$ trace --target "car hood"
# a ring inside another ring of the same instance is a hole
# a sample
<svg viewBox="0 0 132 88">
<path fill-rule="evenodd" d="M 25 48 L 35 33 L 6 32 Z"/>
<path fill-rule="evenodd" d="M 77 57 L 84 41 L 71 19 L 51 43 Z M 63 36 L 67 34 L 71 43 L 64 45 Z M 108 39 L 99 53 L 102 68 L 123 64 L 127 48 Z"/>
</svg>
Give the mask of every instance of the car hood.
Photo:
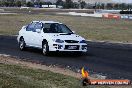
<svg viewBox="0 0 132 88">
<path fill-rule="evenodd" d="M 86 40 L 84 38 L 78 35 L 74 34 L 70 34 L 58 33 L 60 34 L 56 33 L 58 34 L 54 33 L 48 33 L 48 35 L 51 39 L 55 39 L 68 40 L 76 40 L 80 41 L 81 40 Z"/>
</svg>

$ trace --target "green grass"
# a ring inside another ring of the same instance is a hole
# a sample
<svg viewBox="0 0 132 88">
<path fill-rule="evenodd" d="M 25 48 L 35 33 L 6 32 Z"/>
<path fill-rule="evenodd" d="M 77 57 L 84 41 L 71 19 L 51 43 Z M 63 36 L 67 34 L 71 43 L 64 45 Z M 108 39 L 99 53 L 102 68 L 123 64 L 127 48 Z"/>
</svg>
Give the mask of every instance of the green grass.
<svg viewBox="0 0 132 88">
<path fill-rule="evenodd" d="M 67 24 L 71 29 L 75 31 L 80 35 L 86 38 L 86 39 L 95 40 L 115 41 L 124 42 L 132 42 L 132 21 L 128 20 L 123 20 L 105 19 L 99 18 L 85 17 L 81 17 L 65 16 L 47 15 L 45 15 L 41 13 L 41 14 L 36 15 L 30 14 L 31 15 L 26 14 L 10 15 L 0 15 L 0 34 L 13 35 L 11 34 L 18 34 L 18 32 L 21 28 L 24 24 L 25 25 L 30 22 L 34 20 L 52 20 L 61 22 Z"/>
<path fill-rule="evenodd" d="M 92 86 L 82 87 L 81 84 L 81 80 L 68 76 L 66 76 L 61 74 L 53 73 L 49 71 L 38 70 L 25 67 L 15 66 L 17 65 L 12 65 L 0 64 L 0 88 L 110 88 L 106 86 Z"/>
</svg>

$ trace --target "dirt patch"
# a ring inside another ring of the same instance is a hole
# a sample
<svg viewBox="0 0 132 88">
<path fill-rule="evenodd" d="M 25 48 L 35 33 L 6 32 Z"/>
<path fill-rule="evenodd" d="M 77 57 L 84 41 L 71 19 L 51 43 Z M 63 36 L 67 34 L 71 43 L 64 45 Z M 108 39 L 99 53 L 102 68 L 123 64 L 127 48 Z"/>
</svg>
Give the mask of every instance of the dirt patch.
<svg viewBox="0 0 132 88">
<path fill-rule="evenodd" d="M 35 69 L 38 69 L 50 71 L 56 73 L 58 73 L 70 76 L 75 77 L 80 79 L 81 78 L 81 74 L 80 73 L 76 73 L 70 70 L 62 68 L 55 66 L 48 66 L 34 63 L 17 60 L 15 57 L 11 57 L 7 55 L 8 56 L 2 55 L 0 55 L 0 63 L 8 64 L 13 65 L 17 65 L 24 66 Z"/>
<path fill-rule="evenodd" d="M 74 77 L 80 79 L 82 78 L 81 74 L 81 70 L 80 70 L 77 72 L 75 72 L 69 69 L 60 67 L 55 65 L 51 65 L 49 66 L 40 64 L 36 62 L 37 63 L 24 61 L 18 59 L 15 57 L 13 57 L 9 55 L 0 54 L 0 63 L 2 63 L 12 65 L 17 65 L 24 66 L 29 68 L 38 69 L 49 71 L 56 73 L 58 73 Z M 90 77 L 88 78 L 93 79 L 104 79 L 107 77 L 105 76 L 100 75 L 98 74 L 90 74 Z"/>
<path fill-rule="evenodd" d="M 80 79 L 81 79 L 81 74 L 80 73 L 76 73 L 70 70 L 62 68 L 55 66 L 48 66 L 34 63 L 23 61 L 17 60 L 17 58 L 9 56 L 10 55 L 1 55 L 0 53 L 0 63 L 5 64 L 13 65 L 17 65 L 27 67 L 33 69 L 39 69 L 49 71 L 56 73 L 58 73 L 70 76 Z M 130 85 L 126 86 L 107 86 L 110 88 L 132 88 L 132 86 Z M 96 77 L 95 78 L 93 77 L 89 77 L 92 79 L 101 79 Z"/>
</svg>

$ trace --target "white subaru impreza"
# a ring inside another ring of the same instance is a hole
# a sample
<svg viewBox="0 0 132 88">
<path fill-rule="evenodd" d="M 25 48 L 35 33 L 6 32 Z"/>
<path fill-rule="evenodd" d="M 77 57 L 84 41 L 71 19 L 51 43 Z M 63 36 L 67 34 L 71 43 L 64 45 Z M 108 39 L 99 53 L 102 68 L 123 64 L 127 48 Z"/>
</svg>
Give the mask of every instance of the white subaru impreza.
<svg viewBox="0 0 132 88">
<path fill-rule="evenodd" d="M 19 30 L 19 34 L 17 38 L 17 39 L 19 46 L 20 50 L 24 50 L 27 47 L 33 47 L 42 49 L 42 51 L 44 55 L 49 55 L 47 54 L 51 51 L 66 51 L 70 52 L 70 51 L 74 52 L 79 53 L 87 52 L 87 45 L 85 39 L 78 35 L 77 35 L 69 29 L 66 25 L 59 22 L 49 21 L 34 21 L 29 24 L 25 26 L 24 25 L 20 31 Z"/>
</svg>

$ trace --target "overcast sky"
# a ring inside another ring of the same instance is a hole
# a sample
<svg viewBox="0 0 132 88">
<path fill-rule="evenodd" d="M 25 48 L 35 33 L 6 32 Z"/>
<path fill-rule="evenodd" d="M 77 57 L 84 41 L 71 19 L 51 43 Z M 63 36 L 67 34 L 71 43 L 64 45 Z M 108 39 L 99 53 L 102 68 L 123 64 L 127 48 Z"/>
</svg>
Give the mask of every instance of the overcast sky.
<svg viewBox="0 0 132 88">
<path fill-rule="evenodd" d="M 126 3 L 132 3 L 132 0 L 112 0 L 115 2 Z"/>
</svg>

